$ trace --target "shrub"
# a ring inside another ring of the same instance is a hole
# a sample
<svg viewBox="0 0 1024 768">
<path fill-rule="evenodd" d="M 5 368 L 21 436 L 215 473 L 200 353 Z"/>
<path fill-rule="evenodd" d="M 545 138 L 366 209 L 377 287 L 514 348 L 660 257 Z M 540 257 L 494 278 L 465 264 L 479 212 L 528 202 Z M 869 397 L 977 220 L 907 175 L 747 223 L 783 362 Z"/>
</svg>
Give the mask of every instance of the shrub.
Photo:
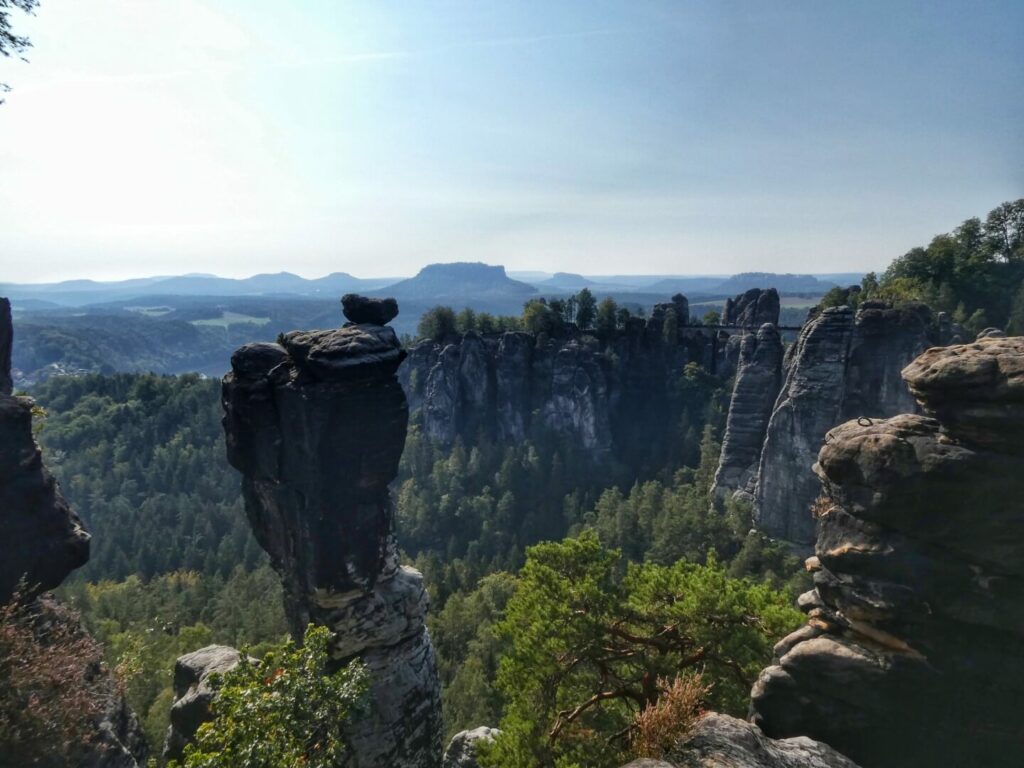
<svg viewBox="0 0 1024 768">
<path fill-rule="evenodd" d="M 667 755 L 691 730 L 703 712 L 702 704 L 710 689 L 704 684 L 700 675 L 678 676 L 671 682 L 663 678 L 658 681 L 661 695 L 656 703 L 637 713 L 634 719 L 631 746 L 633 754 L 639 758 L 661 759 Z"/>
</svg>

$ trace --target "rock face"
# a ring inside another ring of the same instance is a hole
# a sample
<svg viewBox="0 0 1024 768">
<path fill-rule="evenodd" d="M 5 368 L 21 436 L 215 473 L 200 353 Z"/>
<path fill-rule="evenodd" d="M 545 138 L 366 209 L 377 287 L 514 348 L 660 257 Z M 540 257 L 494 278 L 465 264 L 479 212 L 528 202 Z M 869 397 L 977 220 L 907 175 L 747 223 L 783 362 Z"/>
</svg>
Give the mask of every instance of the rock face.
<svg viewBox="0 0 1024 768">
<path fill-rule="evenodd" d="M 331 655 L 340 663 L 360 657 L 371 673 L 372 714 L 353 725 L 348 736 L 354 752 L 346 764 L 352 768 L 437 766 L 441 756 L 440 692 L 433 651 L 424 623 L 428 600 L 419 572 L 398 565 L 389 483 L 395 478 L 406 435 L 409 408 L 394 372 L 405 355 L 391 327 L 354 323 L 338 330 L 286 333 L 278 344 L 250 344 L 236 351 L 223 388 L 228 460 L 243 473 L 243 494 L 251 527 L 284 582 L 286 610 L 294 636 L 300 637 L 310 622 L 330 627 L 337 635 Z"/>
<path fill-rule="evenodd" d="M 500 733 L 499 729 L 482 726 L 475 729 L 459 732 L 452 738 L 444 754 L 442 768 L 478 768 L 477 755 L 477 745 L 481 742 L 493 741 Z"/>
<path fill-rule="evenodd" d="M 424 434 L 437 443 L 449 444 L 459 436 L 474 436 L 481 429 L 498 441 L 522 441 L 536 429 L 547 430 L 573 441 L 597 460 L 612 455 L 637 455 L 671 429 L 666 419 L 671 390 L 688 362 L 696 362 L 709 371 L 726 374 L 725 335 L 688 325 L 688 303 L 680 295 L 671 302 L 656 305 L 649 319 L 634 318 L 607 345 L 572 328 L 557 338 L 520 332 L 482 335 L 471 331 L 449 343 L 425 341 L 413 346 L 398 375 L 413 411 L 421 415 Z"/>
<path fill-rule="evenodd" d="M 994 767 L 1019 765 L 1024 732 L 1018 709 L 1024 697 L 1024 469 L 1024 338 L 987 338 L 972 344 L 929 349 L 902 372 L 927 415 L 906 414 L 869 423 L 852 421 L 831 430 L 814 467 L 829 503 L 818 521 L 816 556 L 809 561 L 816 588 L 800 599 L 810 623 L 776 645 L 774 665 L 763 671 L 752 693 L 752 718 L 772 738 L 801 734 L 823 740 L 867 766 L 912 768 L 937 765 Z"/>
<path fill-rule="evenodd" d="M 733 495 L 752 502 L 762 449 L 773 407 L 781 386 L 782 375 L 783 347 L 780 335 L 775 325 L 766 322 L 757 332 L 744 334 L 741 341 L 737 371 L 724 434 L 719 466 L 715 476 L 713 493 L 716 500 L 722 501 Z"/>
<path fill-rule="evenodd" d="M 0 602 L 7 602 L 23 579 L 25 596 L 35 595 L 58 586 L 71 571 L 85 564 L 89 556 L 89 536 L 78 517 L 67 504 L 56 481 L 45 467 L 32 433 L 32 400 L 12 396 L 10 384 L 10 349 L 13 336 L 9 303 L 0 298 L 0 529 L 4 530 L 0 542 Z"/>
<path fill-rule="evenodd" d="M 11 373 L 11 364 L 13 344 L 13 327 L 10 303 L 8 299 L 0 297 L 0 395 L 8 395 L 12 394 L 13 384 Z"/>
<path fill-rule="evenodd" d="M 731 299 L 727 299 L 722 316 L 722 325 L 738 326 L 747 329 L 756 329 L 767 323 L 778 325 L 780 313 L 780 299 L 776 288 L 765 289 L 753 288 Z"/>
<path fill-rule="evenodd" d="M 210 676 L 215 673 L 223 674 L 234 668 L 241 659 L 241 654 L 236 649 L 225 646 L 211 645 L 178 658 L 175 665 L 173 681 L 174 699 L 170 713 L 170 721 L 164 751 L 165 760 L 182 760 L 184 748 L 194 737 L 200 725 L 212 718 L 210 707 L 215 692 L 210 684 Z"/>
<path fill-rule="evenodd" d="M 902 368 L 936 340 L 929 310 L 921 304 L 898 309 L 881 302 L 865 301 L 857 312 L 845 307 L 826 308 L 806 325 L 787 354 L 785 380 L 770 419 L 762 452 L 754 497 L 754 518 L 759 529 L 772 536 L 800 544 L 811 544 L 814 540 L 814 521 L 809 510 L 818 494 L 818 483 L 810 469 L 826 431 L 839 422 L 856 417 L 882 417 L 916 409 L 913 399 L 898 374 Z"/>
<path fill-rule="evenodd" d="M 825 744 L 803 737 L 775 740 L 768 738 L 754 725 L 725 715 L 710 713 L 698 722 L 692 734 L 669 756 L 671 764 L 679 768 L 858 768 L 855 763 Z M 639 767 L 637 762 L 629 765 Z"/>
<path fill-rule="evenodd" d="M 32 434 L 32 401 L 28 398 L 11 396 L 10 356 L 13 334 L 9 301 L 0 297 L 0 531 L 0 603 L 7 603 L 17 591 L 23 600 L 31 600 L 60 585 L 70 572 L 88 561 L 90 537 L 81 522 L 65 500 L 58 484 L 43 463 L 41 452 Z M 97 725 L 95 737 L 81 756 L 80 768 L 134 768 L 145 756 L 145 744 L 138 723 L 109 673 L 98 664 L 89 683 L 106 702 L 105 711 Z M 70 624 L 74 633 L 85 633 L 79 623 L 55 600 L 44 596 L 33 603 L 38 612 L 43 642 L 49 633 L 46 624 Z"/>
</svg>

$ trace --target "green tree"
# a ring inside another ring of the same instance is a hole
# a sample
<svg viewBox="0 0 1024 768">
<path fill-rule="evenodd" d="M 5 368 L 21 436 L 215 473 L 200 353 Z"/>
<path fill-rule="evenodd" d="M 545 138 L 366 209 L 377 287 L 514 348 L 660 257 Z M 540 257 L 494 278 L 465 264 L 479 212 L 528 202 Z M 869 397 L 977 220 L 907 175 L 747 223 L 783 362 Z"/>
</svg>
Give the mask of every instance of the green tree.
<svg viewBox="0 0 1024 768">
<path fill-rule="evenodd" d="M 511 644 L 499 667 L 498 685 L 507 700 L 501 735 L 483 754 L 482 765 L 506 768 L 539 768 L 543 766 L 614 766 L 624 763 L 636 716 L 657 703 L 663 690 L 658 681 L 699 672 L 712 687 L 708 702 L 728 712 L 744 714 L 750 687 L 779 637 L 799 625 L 803 616 L 790 605 L 789 595 L 746 579 L 732 579 L 712 557 L 705 566 L 681 561 L 669 566 L 623 563 L 618 551 L 604 549 L 592 532 L 574 539 L 531 546 L 517 588 L 496 631 Z"/>
<path fill-rule="evenodd" d="M 596 311 L 596 332 L 599 337 L 606 340 L 614 336 L 617 325 L 617 314 L 618 308 L 616 302 L 610 297 L 606 297 L 599 304 Z"/>
<path fill-rule="evenodd" d="M 470 307 L 466 307 L 459 312 L 456 318 L 456 330 L 460 333 L 465 333 L 478 330 L 478 321 L 477 314 Z"/>
<path fill-rule="evenodd" d="M 597 312 L 597 303 L 595 298 L 592 293 L 588 288 L 584 287 L 576 296 L 576 322 L 579 328 L 585 330 L 590 328 L 594 322 Z"/>
<path fill-rule="evenodd" d="M 368 683 L 367 673 L 359 662 L 353 662 L 334 673 L 329 673 L 330 661 L 328 650 L 331 634 L 326 628 L 310 626 L 306 630 L 302 648 L 297 648 L 291 640 L 259 661 L 251 661 L 245 655 L 233 670 L 213 680 L 216 695 L 212 704 L 213 720 L 199 727 L 195 744 L 186 747 L 184 768 L 280 768 L 284 766 L 303 766 L 307 768 L 333 768 L 341 762 L 348 749 L 342 730 L 350 718 L 362 714 Z"/>
<path fill-rule="evenodd" d="M 436 341 L 440 341 L 457 334 L 458 325 L 455 313 L 449 306 L 437 306 L 424 313 L 417 326 L 417 334 L 419 338 L 430 339 Z"/>
<path fill-rule="evenodd" d="M 1014 297 L 1006 330 L 1009 335 L 1024 335 L 1024 282 L 1022 282 Z"/>
<path fill-rule="evenodd" d="M 721 324 L 721 316 L 719 312 L 715 310 L 708 310 L 703 316 L 701 321 L 704 325 L 713 326 Z"/>
</svg>

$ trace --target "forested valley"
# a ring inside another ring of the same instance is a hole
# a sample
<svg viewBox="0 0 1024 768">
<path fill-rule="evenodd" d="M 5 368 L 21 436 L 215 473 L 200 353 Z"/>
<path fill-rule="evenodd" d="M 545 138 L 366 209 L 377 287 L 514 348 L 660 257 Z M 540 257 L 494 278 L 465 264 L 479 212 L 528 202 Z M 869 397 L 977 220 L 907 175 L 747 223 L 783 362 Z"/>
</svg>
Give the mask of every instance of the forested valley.
<svg viewBox="0 0 1024 768">
<path fill-rule="evenodd" d="M 670 395 L 671 440 L 660 466 L 618 455 L 601 462 L 535 423 L 524 441 L 503 445 L 485 433 L 460 437 L 448 448 L 428 440 L 414 413 L 394 490 L 402 558 L 423 572 L 432 602 L 429 623 L 443 684 L 445 736 L 485 723 L 501 723 L 508 736 L 497 743 L 491 764 L 517 765 L 525 745 L 545 744 L 536 760 L 609 766 L 626 753 L 622 742 L 589 738 L 591 732 L 624 733 L 632 726 L 626 709 L 610 707 L 571 723 L 534 693 L 554 683 L 583 698 L 607 672 L 608 659 L 588 656 L 618 632 L 614 675 L 626 688 L 644 683 L 651 701 L 671 690 L 722 711 L 743 714 L 750 682 L 770 656 L 772 643 L 801 622 L 793 600 L 810 582 L 796 554 L 752 529 L 749 507 L 733 499 L 716 508 L 709 500 L 732 383 L 693 364 L 686 366 Z M 159 754 L 167 724 L 174 659 L 211 642 L 243 647 L 257 657 L 287 635 L 279 581 L 246 522 L 239 477 L 225 459 L 220 382 L 193 375 L 116 374 L 53 378 L 33 389 L 36 432 L 46 460 L 94 537 L 90 561 L 60 589 L 104 647 L 108 663 L 118 671 L 154 754 Z M 1024 327 L 1024 201 L 1017 200 L 895 260 L 881 276 L 869 274 L 860 286 L 827 294 L 821 307 L 882 299 L 895 303 L 923 301 L 947 312 L 972 335 L 992 325 L 1018 334 Z M 535 649 L 552 637 L 581 652 L 572 671 L 547 668 Z M 684 644 L 648 643 L 667 626 L 692 626 L 706 652 L 697 665 Z M 446 333 L 481 321 L 444 309 L 428 319 L 449 323 Z M 533 328 L 552 308 L 531 303 L 515 327 Z M 544 737 L 553 722 L 558 739 Z"/>
</svg>

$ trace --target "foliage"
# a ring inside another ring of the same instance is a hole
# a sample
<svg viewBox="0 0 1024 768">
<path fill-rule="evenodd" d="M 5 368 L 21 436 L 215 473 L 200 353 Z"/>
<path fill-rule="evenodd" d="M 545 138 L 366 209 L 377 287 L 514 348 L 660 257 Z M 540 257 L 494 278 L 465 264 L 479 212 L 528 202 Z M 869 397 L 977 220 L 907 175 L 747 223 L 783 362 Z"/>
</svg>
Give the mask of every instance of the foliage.
<svg viewBox="0 0 1024 768">
<path fill-rule="evenodd" d="M 146 583 L 134 575 L 122 582 L 102 581 L 91 585 L 75 581 L 61 589 L 62 596 L 81 612 L 89 631 L 102 645 L 107 663 L 116 668 L 124 684 L 126 698 L 140 719 L 151 752 L 159 752 L 167 729 L 170 705 L 173 697 L 172 672 L 177 657 L 212 643 L 260 648 L 279 642 L 287 633 L 278 576 L 265 564 L 252 573 L 238 566 L 228 580 L 216 575 L 205 576 L 194 572 L 177 572 L 156 577 Z"/>
<path fill-rule="evenodd" d="M 681 560 L 671 565 L 625 563 L 619 551 L 604 549 L 594 534 L 586 531 L 579 538 L 531 546 L 517 587 L 496 630 L 511 646 L 502 659 L 497 681 L 507 703 L 499 737 L 484 754 L 484 764 L 506 768 L 556 765 L 613 766 L 625 761 L 637 714 L 658 702 L 662 693 L 657 681 L 694 671 L 711 684 L 710 703 L 728 712 L 743 712 L 750 687 L 763 664 L 769 660 L 773 643 L 801 622 L 801 614 L 790 606 L 790 595 L 756 582 L 731 578 L 713 556 L 703 566 Z"/>
<path fill-rule="evenodd" d="M 499 659 L 506 645 L 494 631 L 495 624 L 502 615 L 516 585 L 516 578 L 506 571 L 485 576 L 473 592 L 460 591 L 450 596 L 440 610 L 432 612 L 428 619 L 432 642 L 437 655 L 440 679 L 446 693 L 444 700 L 445 743 L 458 731 L 476 727 L 482 723 L 497 723 L 501 716 L 501 697 L 493 686 Z"/>
<path fill-rule="evenodd" d="M 893 301 L 913 300 L 924 301 L 937 310 L 956 313 L 974 334 L 988 324 L 1004 327 L 1010 322 L 1013 304 L 1024 280 L 1024 199 L 1004 203 L 991 211 L 983 222 L 977 218 L 967 219 L 951 233 L 936 236 L 927 247 L 918 247 L 895 259 L 875 285 L 863 285 L 865 298 L 881 298 Z"/>
<path fill-rule="evenodd" d="M 638 713 L 635 718 L 631 741 L 631 753 L 638 758 L 662 759 L 689 733 L 703 711 L 703 703 L 707 698 L 710 690 L 703 682 L 700 674 L 678 676 L 670 683 L 664 679 L 657 681 L 661 694 L 657 702 Z"/>
<path fill-rule="evenodd" d="M 343 730 L 350 717 L 358 716 L 364 708 L 368 679 L 365 669 L 358 661 L 332 672 L 328 650 L 331 634 L 326 628 L 311 626 L 306 631 L 302 647 L 298 649 L 290 639 L 279 649 L 269 652 L 258 662 L 250 661 L 244 653 L 236 668 L 213 679 L 216 695 L 212 704 L 213 720 L 200 726 L 195 743 L 186 747 L 184 768 L 280 768 L 284 766 L 303 766 L 307 768 L 333 768 L 341 763 L 347 751 Z"/>
<path fill-rule="evenodd" d="M 440 341 L 455 335 L 458 331 L 455 312 L 449 307 L 443 306 L 438 306 L 429 310 L 422 315 L 417 327 L 417 337 Z"/>
<path fill-rule="evenodd" d="M 147 578 L 182 569 L 227 578 L 238 563 L 250 570 L 266 560 L 245 519 L 237 475 L 227 463 L 222 427 L 219 383 L 192 375 L 173 377 L 148 374 L 119 374 L 111 376 L 59 377 L 36 387 L 32 395 L 47 412 L 46 426 L 39 436 L 47 461 L 76 511 L 83 517 L 93 537 L 90 562 L 71 578 L 81 580 L 100 578 L 120 580 L 134 574 Z"/>
<path fill-rule="evenodd" d="M 77 626 L 77 618 L 73 613 L 54 604 L 33 603 L 23 606 L 17 597 L 0 609 L 0 762 L 3 766 L 61 766 L 74 764 L 77 753 L 96 731 L 95 724 L 108 700 L 117 691 L 99 677 L 101 653 L 97 644 Z"/>
<path fill-rule="evenodd" d="M 18 9 L 27 14 L 33 14 L 35 9 L 39 5 L 39 0 L 0 0 L 0 55 L 6 58 L 12 55 L 16 55 L 24 59 L 23 55 L 32 44 L 28 38 L 14 33 L 10 17 L 11 8 Z M 0 82 L 0 94 L 10 91 L 9 85 Z M 0 105 L 4 100 L 0 98 Z"/>
</svg>

